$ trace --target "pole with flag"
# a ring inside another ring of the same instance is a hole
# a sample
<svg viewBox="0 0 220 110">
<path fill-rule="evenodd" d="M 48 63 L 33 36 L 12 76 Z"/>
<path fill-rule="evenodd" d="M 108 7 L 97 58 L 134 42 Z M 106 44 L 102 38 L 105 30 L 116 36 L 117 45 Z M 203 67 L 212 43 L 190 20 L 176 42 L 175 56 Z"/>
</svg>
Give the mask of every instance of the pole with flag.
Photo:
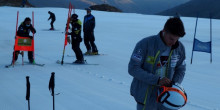
<svg viewBox="0 0 220 110">
<path fill-rule="evenodd" d="M 55 110 L 55 98 L 54 94 L 55 82 L 55 73 L 53 72 L 52 71 L 49 83 L 49 92 L 50 90 L 52 97 L 53 95 L 53 110 Z"/>
<path fill-rule="evenodd" d="M 29 76 L 26 76 L 26 88 L 27 86 L 26 93 L 26 99 L 28 102 L 28 110 L 30 110 L 30 87 Z"/>
<path fill-rule="evenodd" d="M 61 61 L 61 65 L 63 65 L 64 57 L 65 52 L 65 48 L 67 44 L 67 40 L 68 34 L 69 25 L 71 14 L 73 7 L 70 2 L 69 7 L 68 15 L 67 22 L 66 30 L 65 37 L 64 46 L 62 60 Z"/>
<path fill-rule="evenodd" d="M 210 41 L 206 42 L 203 42 L 195 38 L 196 34 L 197 25 L 198 19 L 198 17 L 197 17 L 195 29 L 194 38 L 192 51 L 191 60 L 191 65 L 192 63 L 193 57 L 193 53 L 194 51 L 203 52 L 210 53 L 210 64 L 212 61 L 212 24 L 211 15 L 210 18 Z"/>
<path fill-rule="evenodd" d="M 198 16 L 197 16 L 195 28 L 194 36 L 194 40 L 195 40 L 195 39 L 197 28 Z M 193 50 L 194 48 L 192 48 L 191 63 L 192 65 L 193 55 Z M 193 47 L 195 46 L 195 42 L 193 41 Z"/>
</svg>

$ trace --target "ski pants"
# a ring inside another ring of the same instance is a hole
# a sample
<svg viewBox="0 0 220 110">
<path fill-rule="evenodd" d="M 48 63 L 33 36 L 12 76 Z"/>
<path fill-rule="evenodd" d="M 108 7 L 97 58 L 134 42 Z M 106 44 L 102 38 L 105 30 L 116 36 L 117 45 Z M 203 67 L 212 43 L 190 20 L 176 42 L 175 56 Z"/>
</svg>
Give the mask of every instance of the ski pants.
<svg viewBox="0 0 220 110">
<path fill-rule="evenodd" d="M 51 20 L 51 23 L 50 24 L 52 29 L 54 29 L 53 22 L 54 24 L 55 20 Z"/>
<path fill-rule="evenodd" d="M 28 51 L 28 56 L 29 62 L 33 63 L 32 62 L 34 61 L 33 56 L 33 52 L 32 51 Z M 13 58 L 15 63 L 16 62 L 18 58 L 18 56 L 20 52 L 21 51 L 15 51 L 14 53 L 13 51 L 13 55 L 12 60 Z M 15 55 L 15 56 L 14 57 L 14 55 Z"/>
<path fill-rule="evenodd" d="M 84 43 L 87 49 L 87 51 L 91 51 L 91 47 L 92 48 L 92 52 L 98 52 L 97 48 L 94 42 L 95 42 L 94 32 L 84 32 Z"/>
<path fill-rule="evenodd" d="M 72 38 L 72 48 L 75 53 L 77 61 L 78 60 L 82 60 L 80 61 L 84 60 L 82 52 L 80 48 L 80 41 L 76 40 L 73 40 Z"/>
</svg>

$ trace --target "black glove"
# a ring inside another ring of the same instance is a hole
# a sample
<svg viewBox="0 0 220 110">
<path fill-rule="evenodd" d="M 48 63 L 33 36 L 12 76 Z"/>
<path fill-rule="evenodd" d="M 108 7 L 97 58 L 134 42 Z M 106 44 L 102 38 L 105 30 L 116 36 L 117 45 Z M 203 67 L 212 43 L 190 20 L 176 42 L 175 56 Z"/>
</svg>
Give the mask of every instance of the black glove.
<svg viewBox="0 0 220 110">
<path fill-rule="evenodd" d="M 82 38 L 80 36 L 78 39 L 79 42 L 82 42 Z"/>
<path fill-rule="evenodd" d="M 69 35 L 67 38 L 67 41 L 70 45 L 71 41 Z"/>
<path fill-rule="evenodd" d="M 30 39 L 33 39 L 33 36 L 29 36 Z"/>
</svg>

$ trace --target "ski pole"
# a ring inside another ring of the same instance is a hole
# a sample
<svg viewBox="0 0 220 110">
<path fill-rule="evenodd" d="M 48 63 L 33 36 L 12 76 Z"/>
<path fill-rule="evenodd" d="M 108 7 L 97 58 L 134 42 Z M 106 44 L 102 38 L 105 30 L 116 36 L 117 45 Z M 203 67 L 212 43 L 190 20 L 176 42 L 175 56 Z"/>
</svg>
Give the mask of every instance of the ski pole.
<svg viewBox="0 0 220 110">
<path fill-rule="evenodd" d="M 28 110 L 30 110 L 30 87 L 29 76 L 26 76 L 26 85 L 27 89 L 26 94 L 26 100 L 28 100 Z"/>
<path fill-rule="evenodd" d="M 53 110 L 55 110 L 55 98 L 54 94 L 55 82 L 55 73 L 53 72 L 52 71 L 49 83 L 49 92 L 50 90 L 52 97 L 53 95 Z"/>
</svg>

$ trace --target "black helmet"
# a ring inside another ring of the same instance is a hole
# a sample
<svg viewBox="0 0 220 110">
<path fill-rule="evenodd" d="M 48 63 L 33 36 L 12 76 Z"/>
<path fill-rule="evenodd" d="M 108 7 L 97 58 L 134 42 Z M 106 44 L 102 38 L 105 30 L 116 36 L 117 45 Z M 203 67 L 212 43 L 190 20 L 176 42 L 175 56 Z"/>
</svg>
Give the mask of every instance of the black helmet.
<svg viewBox="0 0 220 110">
<path fill-rule="evenodd" d="M 90 11 L 91 13 L 91 8 L 85 8 L 86 11 Z"/>
<path fill-rule="evenodd" d="M 72 14 L 71 18 L 76 19 L 78 18 L 78 15 L 76 14 Z"/>
<path fill-rule="evenodd" d="M 25 21 L 30 21 L 32 20 L 28 17 L 26 17 L 24 21 L 27 22 Z"/>
</svg>

